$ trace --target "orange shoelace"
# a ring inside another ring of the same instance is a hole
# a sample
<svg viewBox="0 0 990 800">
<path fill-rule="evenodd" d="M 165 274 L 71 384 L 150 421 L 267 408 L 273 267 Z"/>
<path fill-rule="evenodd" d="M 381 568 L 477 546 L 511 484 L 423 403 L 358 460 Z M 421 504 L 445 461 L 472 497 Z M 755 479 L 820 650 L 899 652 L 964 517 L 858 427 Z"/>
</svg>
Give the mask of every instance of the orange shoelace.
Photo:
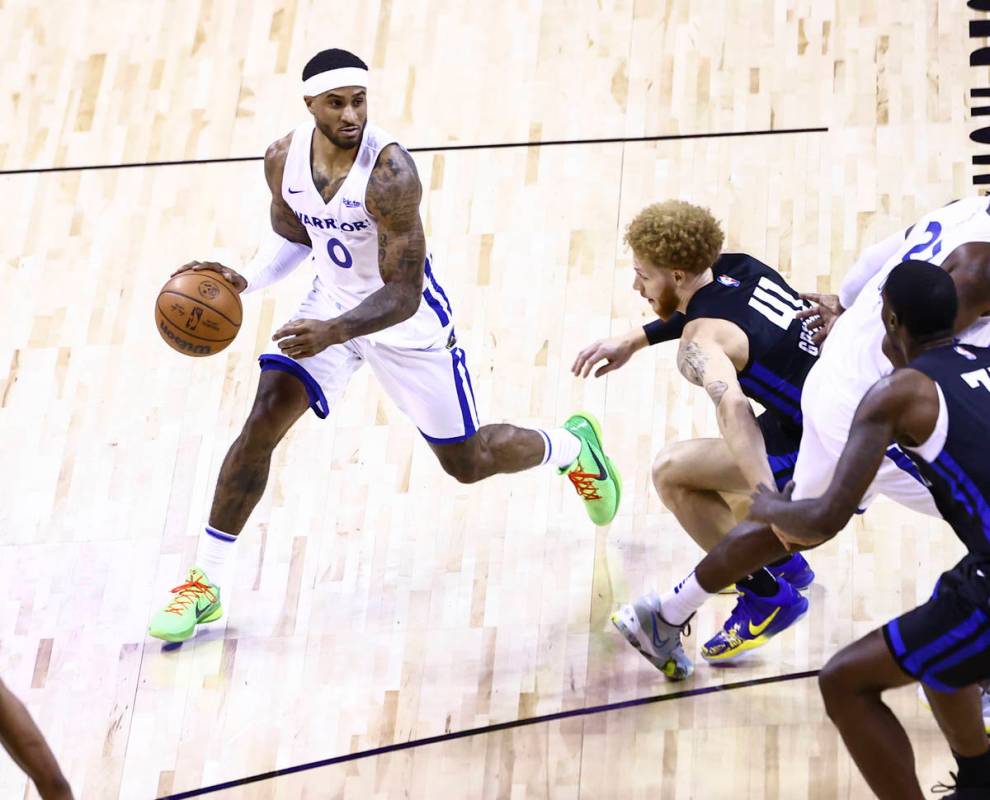
<svg viewBox="0 0 990 800">
<path fill-rule="evenodd" d="M 216 598 L 210 586 L 197 581 L 191 581 L 171 589 L 172 593 L 178 596 L 166 607 L 165 612 L 181 615 L 189 605 L 194 604 L 200 596 L 205 595 L 210 602 L 215 602 Z"/>
<path fill-rule="evenodd" d="M 580 472 L 580 463 L 574 471 L 568 473 L 568 477 L 578 494 L 586 501 L 596 500 L 600 500 L 601 498 L 596 489 L 594 482 L 599 476 L 593 473 Z"/>
</svg>

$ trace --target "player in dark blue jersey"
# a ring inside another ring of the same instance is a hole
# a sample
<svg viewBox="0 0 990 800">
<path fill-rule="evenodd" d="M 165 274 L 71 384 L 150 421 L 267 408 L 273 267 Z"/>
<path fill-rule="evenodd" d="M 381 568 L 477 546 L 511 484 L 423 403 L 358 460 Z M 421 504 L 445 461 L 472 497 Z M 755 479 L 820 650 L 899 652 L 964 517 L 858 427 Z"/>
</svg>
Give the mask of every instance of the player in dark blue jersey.
<svg viewBox="0 0 990 800">
<path fill-rule="evenodd" d="M 765 486 L 754 498 L 750 518 L 769 524 L 788 547 L 812 548 L 833 537 L 846 525 L 873 479 L 892 439 L 907 451 L 925 479 L 940 512 L 969 551 L 966 557 L 940 578 L 930 600 L 837 653 L 821 671 L 820 684 L 826 708 L 870 787 L 881 798 L 920 800 L 923 795 L 913 767 L 913 754 L 906 732 L 881 697 L 883 691 L 920 680 L 942 730 L 960 766 L 952 798 L 990 798 L 990 757 L 977 684 L 990 678 L 990 461 L 985 454 L 990 426 L 990 349 L 954 343 L 953 331 L 958 302 L 953 280 L 943 268 L 911 260 L 894 268 L 884 285 L 882 314 L 886 331 L 884 351 L 898 369 L 875 384 L 862 400 L 830 486 L 822 497 L 796 501 Z"/>
<path fill-rule="evenodd" d="M 737 522 L 726 496 L 746 497 L 762 482 L 786 484 L 796 460 L 802 429 L 800 402 L 803 383 L 819 352 L 803 320 L 807 306 L 779 273 L 747 254 L 720 253 L 724 234 L 709 211 L 678 200 L 647 206 L 630 224 L 625 235 L 634 259 L 634 288 L 648 301 L 654 312 L 681 336 L 676 364 L 688 381 L 703 387 L 715 405 L 721 439 L 698 439 L 667 446 L 654 464 L 654 483 L 663 502 L 700 546 L 709 551 Z M 737 583 L 741 599 L 723 629 L 701 649 L 708 660 L 728 660 L 762 644 L 798 620 L 807 608 L 807 601 L 794 588 L 806 588 L 815 577 L 802 556 L 785 558 Z M 613 622 L 634 647 L 672 678 L 687 677 L 691 663 L 685 658 L 659 665 L 651 658 L 649 631 L 640 623 L 651 618 L 659 599 L 651 593 L 613 614 Z M 574 365 L 575 374 L 587 375 L 602 358 L 611 362 L 597 371 L 600 375 L 620 365 L 599 342 L 582 351 Z M 767 410 L 757 417 L 749 400 L 757 401 Z M 636 331 L 637 343 L 646 344 L 646 331 Z"/>
</svg>

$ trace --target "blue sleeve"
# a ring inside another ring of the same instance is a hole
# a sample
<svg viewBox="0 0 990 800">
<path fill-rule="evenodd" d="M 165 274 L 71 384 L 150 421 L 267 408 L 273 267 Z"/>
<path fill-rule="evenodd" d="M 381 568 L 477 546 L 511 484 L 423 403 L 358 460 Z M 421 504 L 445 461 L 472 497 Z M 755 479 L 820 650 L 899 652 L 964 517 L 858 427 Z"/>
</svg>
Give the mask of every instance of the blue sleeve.
<svg viewBox="0 0 990 800">
<path fill-rule="evenodd" d="M 680 312 L 676 312 L 668 321 L 657 319 L 643 326 L 645 334 L 650 345 L 654 345 L 663 342 L 675 340 L 680 338 L 686 323 L 685 315 Z"/>
</svg>

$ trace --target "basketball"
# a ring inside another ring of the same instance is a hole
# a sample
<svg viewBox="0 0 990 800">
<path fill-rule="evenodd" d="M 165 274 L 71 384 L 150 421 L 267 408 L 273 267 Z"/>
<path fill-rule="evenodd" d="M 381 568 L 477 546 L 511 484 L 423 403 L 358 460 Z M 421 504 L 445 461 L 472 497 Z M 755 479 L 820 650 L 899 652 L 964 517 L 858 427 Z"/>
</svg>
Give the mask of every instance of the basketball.
<svg viewBox="0 0 990 800">
<path fill-rule="evenodd" d="M 242 322 L 242 305 L 238 293 L 217 272 L 210 270 L 190 270 L 175 276 L 165 284 L 157 297 L 155 311 L 156 327 L 167 344 L 179 353 L 196 357 L 212 355 L 225 349 L 234 339 Z"/>
</svg>

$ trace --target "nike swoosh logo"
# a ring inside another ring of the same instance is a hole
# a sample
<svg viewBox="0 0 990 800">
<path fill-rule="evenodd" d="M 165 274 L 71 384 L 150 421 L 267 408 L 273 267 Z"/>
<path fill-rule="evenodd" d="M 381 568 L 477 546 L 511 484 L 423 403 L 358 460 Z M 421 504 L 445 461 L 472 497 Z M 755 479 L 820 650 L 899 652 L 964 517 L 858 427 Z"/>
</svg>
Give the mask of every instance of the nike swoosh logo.
<svg viewBox="0 0 990 800">
<path fill-rule="evenodd" d="M 599 475 L 594 479 L 599 480 L 603 480 L 607 479 L 607 472 L 605 466 L 597 456 L 594 450 L 589 446 L 589 450 L 599 470 Z"/>
<path fill-rule="evenodd" d="M 305 190 L 294 190 L 290 188 L 289 187 L 288 191 L 290 194 L 294 194 L 303 192 Z"/>
<path fill-rule="evenodd" d="M 761 635 L 778 614 L 781 607 L 777 607 L 760 625 L 754 626 L 752 620 L 748 623 L 749 634 L 754 637 Z"/>
<path fill-rule="evenodd" d="M 656 617 L 651 614 L 652 632 L 652 642 L 659 650 L 666 644 L 666 640 L 659 639 Z"/>
</svg>

